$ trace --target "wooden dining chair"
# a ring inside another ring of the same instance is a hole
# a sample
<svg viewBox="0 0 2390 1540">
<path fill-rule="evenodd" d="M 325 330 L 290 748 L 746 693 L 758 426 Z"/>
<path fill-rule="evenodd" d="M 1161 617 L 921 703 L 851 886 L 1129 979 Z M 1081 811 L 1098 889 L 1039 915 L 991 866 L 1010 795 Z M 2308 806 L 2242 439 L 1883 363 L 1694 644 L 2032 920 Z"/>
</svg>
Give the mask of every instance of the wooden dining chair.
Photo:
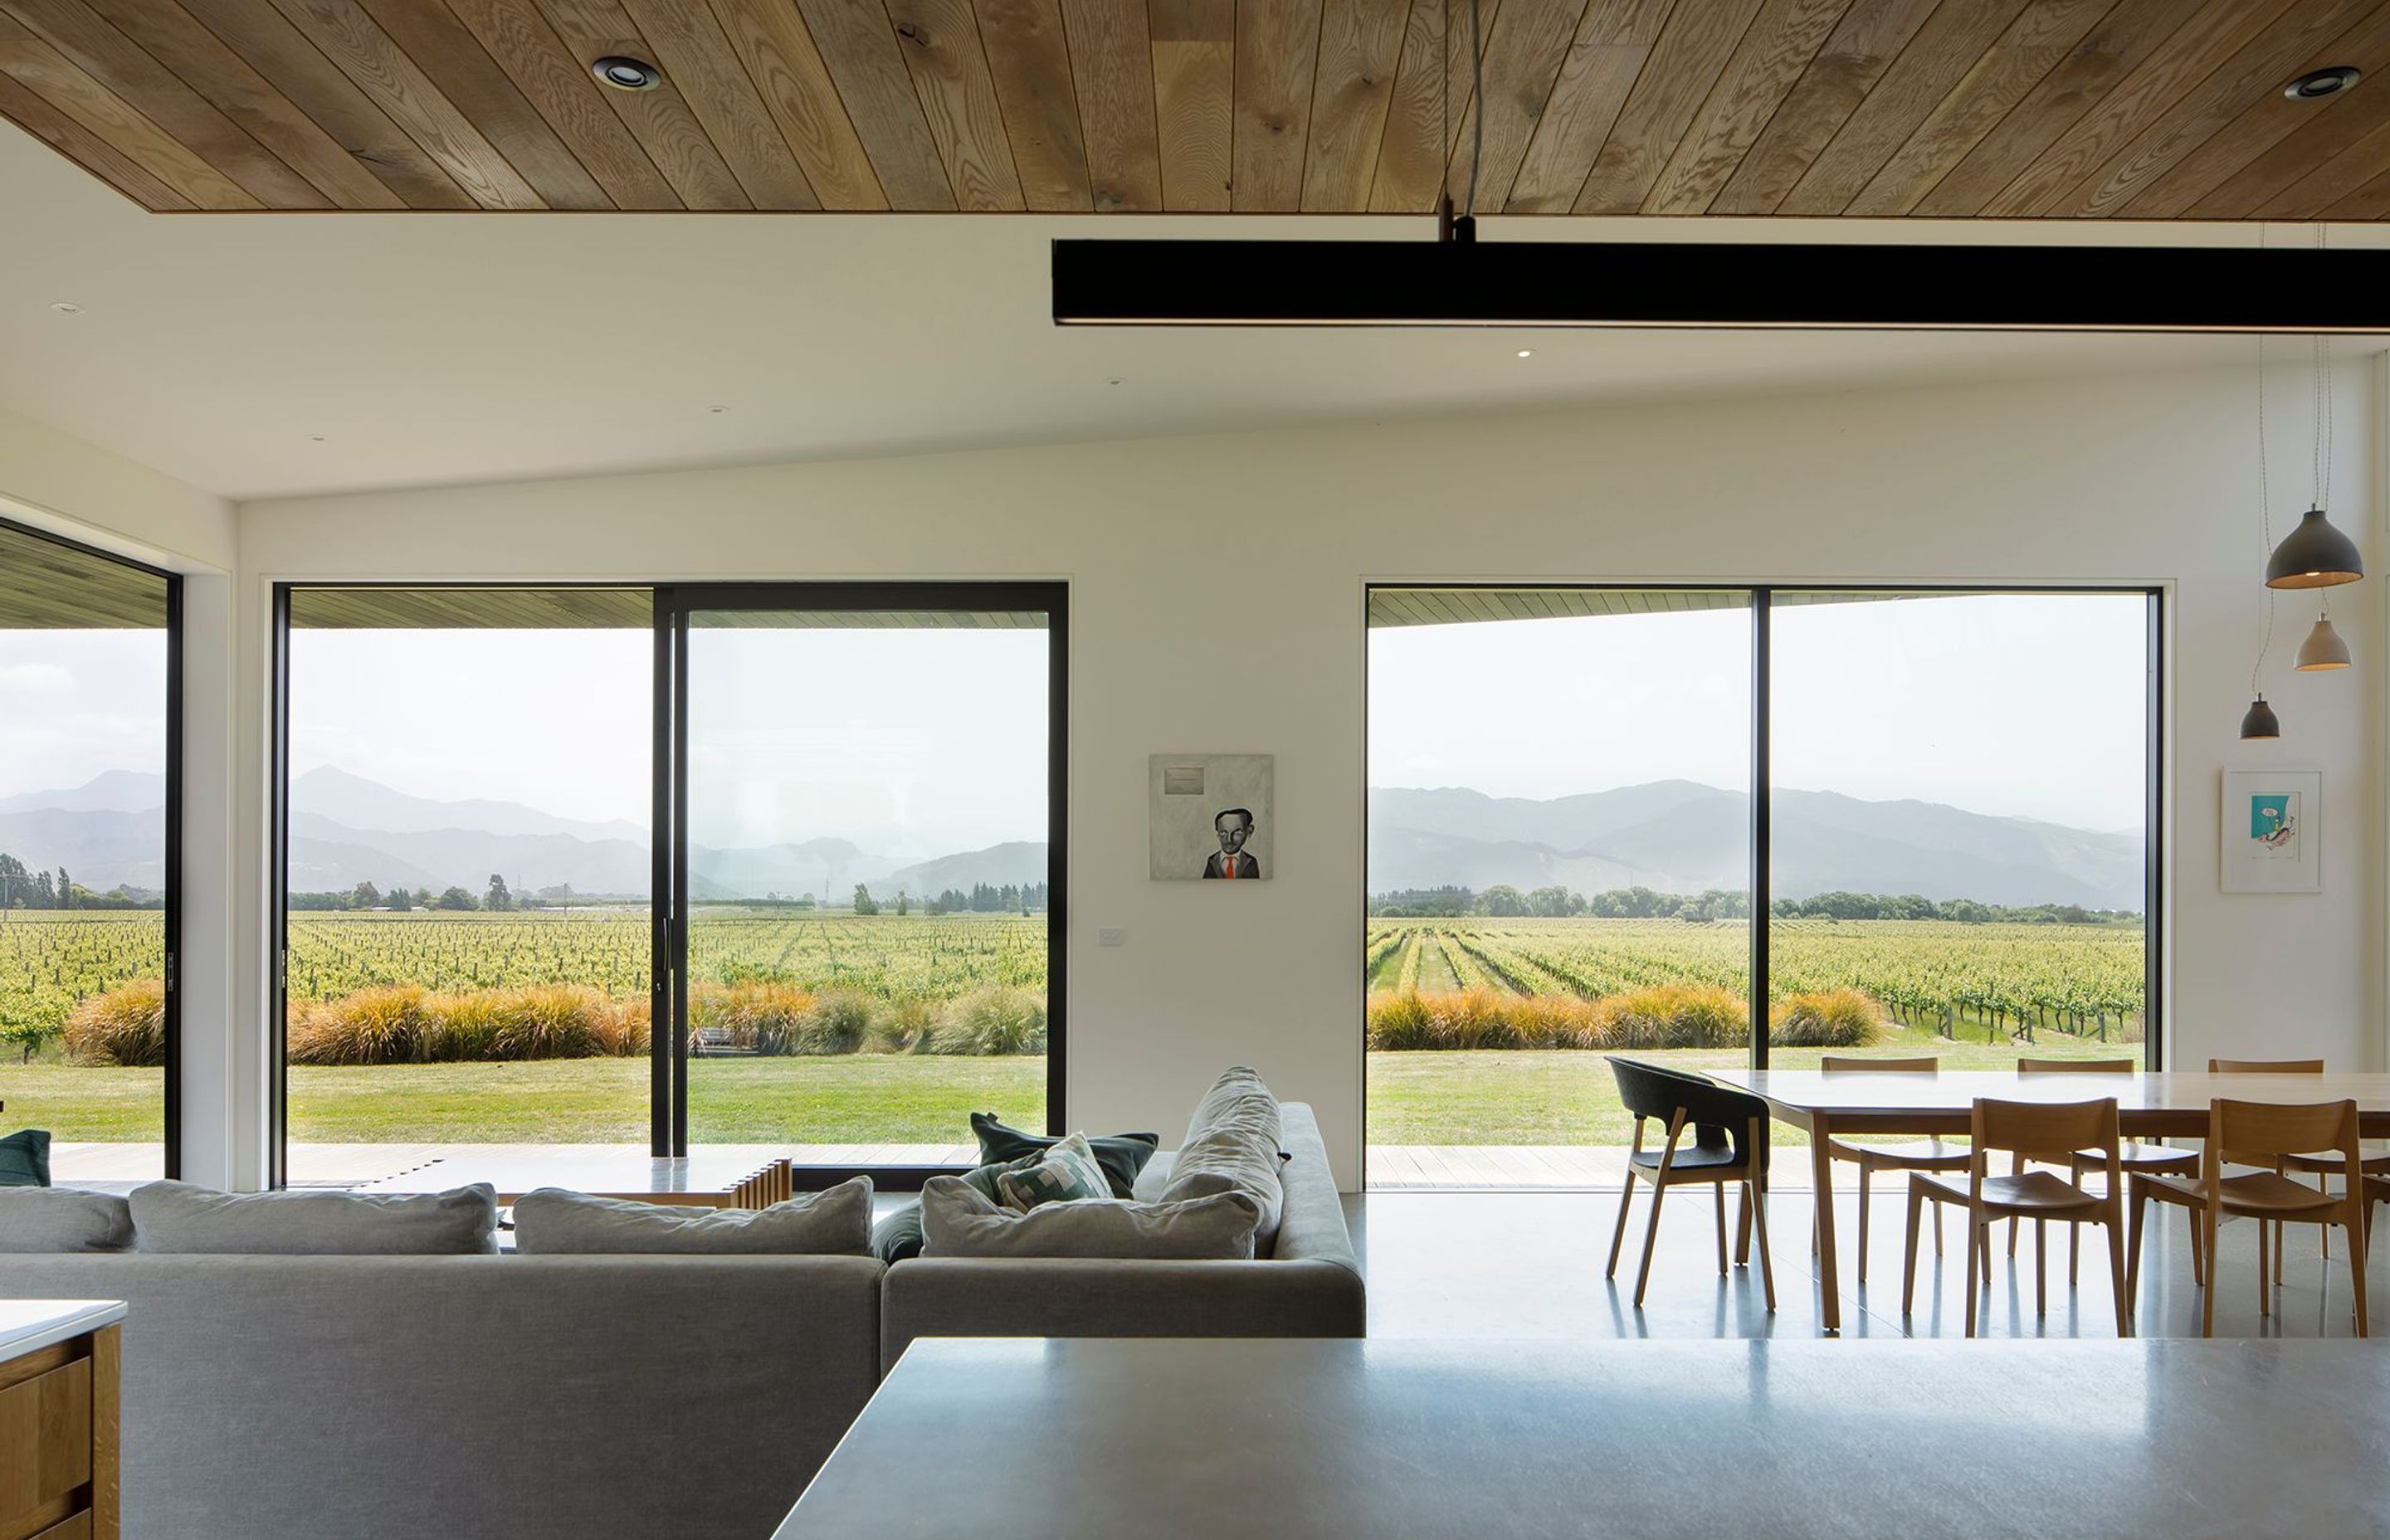
<svg viewBox="0 0 2390 1540">
<path fill-rule="evenodd" d="M 1858 1169 L 1857 1280 L 1866 1283 L 1868 1264 L 1871 1176 L 1877 1172 L 1961 1172 L 1967 1169 L 1970 1149 L 1965 1145 L 1939 1137 L 1889 1144 L 1850 1142 L 1829 1136 L 1829 1160 L 1854 1163 Z M 1938 1074 L 1939 1059 L 1932 1056 L 1895 1059 L 1877 1059 L 1828 1055 L 1820 1058 L 1818 1068 L 1824 1073 Z M 1937 1257 L 1943 1253 L 1939 1209 L 1935 1211 L 1934 1247 Z M 1819 1205 L 1831 1200 L 1830 1192 L 1817 1195 Z"/>
<path fill-rule="evenodd" d="M 1972 1110 L 1970 1163 L 1964 1187 L 1925 1172 L 1910 1174 L 1902 1313 L 1908 1315 L 1913 1295 L 1919 1227 L 1924 1203 L 1961 1205 L 1968 1212 L 1965 1332 L 1972 1338 L 1977 1328 L 1980 1259 L 1987 1258 L 1989 1226 L 2003 1217 L 2101 1224 L 2107 1228 L 2118 1336 L 2131 1336 L 2131 1300 L 2123 1250 L 2123 1177 L 2119 1162 L 2119 1106 L 2114 1098 L 2052 1104 L 1976 1098 Z M 1989 1174 L 1990 1155 L 2000 1150 L 2048 1165 L 2069 1161 L 2076 1151 L 2097 1151 L 2107 1184 L 2098 1195 L 2046 1171 L 2026 1170 L 2004 1177 Z M 2046 1262 L 2037 1252 L 2037 1315 L 2047 1315 Z"/>
<path fill-rule="evenodd" d="M 1605 1277 L 1614 1278 L 1635 1184 L 1638 1176 L 1652 1187 L 1651 1203 L 1633 1302 L 1639 1310 L 1644 1301 L 1665 1190 L 1672 1187 L 1691 1184 L 1713 1185 L 1716 1196 L 1718 1270 L 1721 1277 L 1728 1275 L 1725 1214 L 1728 1186 L 1741 1186 L 1743 1198 L 1735 1262 L 1746 1264 L 1755 1228 L 1767 1309 L 1773 1314 L 1776 1303 L 1765 1206 L 1768 1108 L 1761 1099 L 1698 1077 L 1615 1056 L 1609 1059 L 1625 1109 L 1635 1118 L 1633 1140 Z M 1646 1124 L 1655 1122 L 1666 1128 L 1664 1146 L 1656 1153 L 1644 1149 Z"/>
<path fill-rule="evenodd" d="M 2127 1176 L 2137 1171 L 2190 1176 L 2198 1174 L 2200 1155 L 2196 1150 L 2176 1149 L 2128 1138 L 2121 1140 L 2117 1162 Z M 2017 1073 L 2135 1074 L 2141 1067 L 2133 1059 L 2072 1059 L 2021 1058 L 2016 1061 Z M 2068 1161 L 2070 1180 L 2080 1186 L 2086 1174 L 2099 1165 L 2099 1151 L 2076 1151 Z M 2080 1225 L 2069 1226 L 2069 1286 L 2079 1283 Z M 2200 1238 L 2194 1228 L 2191 1255 L 2194 1282 L 2204 1277 Z M 2015 1256 L 2019 1224 L 2011 1222 L 2009 1255 Z M 2037 1222 L 2037 1245 L 2041 1243 L 2042 1232 Z"/>
<path fill-rule="evenodd" d="M 2288 1074 L 2322 1075 L 2328 1068 L 2324 1059 L 2274 1060 L 2237 1060 L 2210 1058 L 2210 1074 Z M 2274 1168 L 2281 1174 L 2325 1174 L 2338 1171 L 2328 1158 L 2318 1163 L 2319 1157 L 2303 1152 L 2284 1157 Z M 2282 1226 L 2277 1225 L 2274 1234 L 2273 1281 L 2279 1285 L 2282 1280 Z M 2370 1174 L 2390 1174 L 2390 1155 L 2364 1161 L 2361 1169 Z M 2319 1255 L 2329 1261 L 2329 1226 L 2318 1226 Z"/>
<path fill-rule="evenodd" d="M 2139 1174 L 2131 1178 L 2131 1240 L 2136 1280 L 2145 1205 L 2151 1200 L 2190 1209 L 2204 1230 L 2211 1266 L 2203 1296 L 2203 1335 L 2213 1336 L 2214 1303 L 2221 1281 L 2216 1242 L 2218 1226 L 2226 1217 L 2257 1219 L 2260 1315 L 2270 1315 L 2272 1287 L 2281 1280 L 2266 1264 L 2268 1226 L 2278 1238 L 2283 1223 L 2339 1225 L 2348 1229 L 2357 1336 L 2368 1336 L 2365 1265 L 2365 1177 L 2360 1169 L 2359 1115 L 2354 1099 L 2309 1105 L 2215 1099 L 2211 1101 L 2208 1135 L 2198 1179 Z M 2338 1196 L 2294 1180 L 2276 1169 L 2281 1156 L 2336 1151 L 2346 1187 Z M 2228 1163 L 2259 1168 L 2229 1176 L 2223 1174 Z"/>
</svg>

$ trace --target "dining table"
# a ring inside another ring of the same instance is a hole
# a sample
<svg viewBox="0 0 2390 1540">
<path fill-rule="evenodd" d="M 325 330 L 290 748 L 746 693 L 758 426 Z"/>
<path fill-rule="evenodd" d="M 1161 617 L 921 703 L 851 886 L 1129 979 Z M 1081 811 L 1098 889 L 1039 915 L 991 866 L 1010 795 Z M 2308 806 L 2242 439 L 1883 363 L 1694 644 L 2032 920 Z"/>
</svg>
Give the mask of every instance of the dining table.
<svg viewBox="0 0 2390 1540">
<path fill-rule="evenodd" d="M 1959 1071 L 1929 1072 L 1709 1068 L 1707 1077 L 1761 1098 L 1777 1120 L 1808 1131 L 1816 1190 L 1821 1328 L 1826 1333 L 1840 1333 L 1841 1303 L 1830 1165 L 1831 1138 L 1848 1136 L 1965 1136 L 1970 1131 L 1973 1103 L 1979 1098 L 2053 1104 L 2110 1098 L 2117 1101 L 2121 1135 L 2136 1138 L 2198 1138 L 2207 1132 L 2210 1104 L 2217 1099 L 2296 1104 L 2355 1101 L 2366 1137 L 2390 1137 L 2390 1072 L 2214 1073 L 2158 1070 L 2129 1074 Z"/>
</svg>

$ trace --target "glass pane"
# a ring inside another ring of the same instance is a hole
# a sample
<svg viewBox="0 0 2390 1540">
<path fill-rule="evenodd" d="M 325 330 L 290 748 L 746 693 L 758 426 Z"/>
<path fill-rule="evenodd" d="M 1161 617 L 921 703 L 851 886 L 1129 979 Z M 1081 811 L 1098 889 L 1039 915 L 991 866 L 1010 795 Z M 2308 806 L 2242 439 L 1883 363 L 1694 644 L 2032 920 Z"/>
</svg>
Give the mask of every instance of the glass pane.
<svg viewBox="0 0 2390 1540">
<path fill-rule="evenodd" d="M 294 594 L 289 649 L 289 1178 L 296 1184 L 372 1181 L 442 1161 L 458 1182 L 474 1180 L 511 1146 L 649 1151 L 649 993 L 653 647 L 651 597 L 635 590 L 306 590 Z"/>
<path fill-rule="evenodd" d="M 1751 612 L 1741 591 L 1375 589 L 1370 603 L 1367 1129 L 1371 1186 L 1496 1186 L 1615 1184 L 1630 1135 L 1603 1052 L 1621 1049 L 1684 1066 L 1747 1063 Z"/>
<path fill-rule="evenodd" d="M 1775 1066 L 1813 1067 L 1821 1054 L 1934 1058 L 1951 1069 L 2007 1068 L 2021 1057 L 2139 1059 L 2143 1049 L 2149 597 L 2141 594 L 1874 595 L 1780 594 L 1773 619 L 1770 964 Z"/>
<path fill-rule="evenodd" d="M 1042 613 L 784 611 L 700 610 L 690 615 L 687 689 L 689 911 L 688 1119 L 691 1146 L 756 1145 L 758 1157 L 795 1149 L 801 1164 L 865 1165 L 969 1162 L 969 1113 L 989 1110 L 1019 1127 L 1046 1126 L 1049 635 Z"/>
<path fill-rule="evenodd" d="M 0 1133 L 24 1127 L 49 1131 L 54 1182 L 131 1183 L 164 1175 L 167 580 L 84 551 L 0 526 L 0 711 L 8 748 L 0 756 Z"/>
</svg>

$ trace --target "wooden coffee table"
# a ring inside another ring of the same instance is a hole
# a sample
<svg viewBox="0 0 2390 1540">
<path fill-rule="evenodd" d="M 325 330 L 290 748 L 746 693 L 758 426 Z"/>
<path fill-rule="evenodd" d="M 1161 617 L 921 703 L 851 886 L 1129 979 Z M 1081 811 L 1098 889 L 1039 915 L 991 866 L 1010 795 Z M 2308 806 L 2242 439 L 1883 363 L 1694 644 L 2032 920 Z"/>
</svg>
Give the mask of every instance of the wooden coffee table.
<svg viewBox="0 0 2390 1540">
<path fill-rule="evenodd" d="M 775 1158 L 758 1165 L 752 1153 L 651 1157 L 632 1152 L 538 1154 L 502 1150 L 483 1158 L 467 1153 L 445 1155 L 399 1174 L 365 1184 L 351 1190 L 372 1193 L 412 1193 L 439 1191 L 482 1181 L 495 1187 L 500 1205 L 511 1204 L 526 1192 L 550 1187 L 606 1197 L 656 1203 L 752 1209 L 765 1207 L 793 1196 L 792 1168 L 788 1158 Z"/>
</svg>

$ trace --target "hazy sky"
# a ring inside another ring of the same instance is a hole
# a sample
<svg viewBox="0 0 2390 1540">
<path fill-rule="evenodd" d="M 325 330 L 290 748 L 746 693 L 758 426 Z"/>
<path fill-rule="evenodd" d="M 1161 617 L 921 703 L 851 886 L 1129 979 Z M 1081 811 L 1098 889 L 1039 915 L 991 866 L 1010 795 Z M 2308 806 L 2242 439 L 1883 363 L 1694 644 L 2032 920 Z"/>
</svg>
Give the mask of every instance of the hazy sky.
<svg viewBox="0 0 2390 1540">
<path fill-rule="evenodd" d="M 1969 596 L 1775 608 L 1772 766 L 1780 788 L 1833 790 L 1869 800 L 1911 798 L 2099 829 L 2139 828 L 2143 819 L 2145 600 L 2138 596 Z M 1370 635 L 1370 782 L 1381 786 L 1466 786 L 1497 795 L 1546 798 L 1674 777 L 1740 789 L 1749 785 L 1750 614 L 1737 610 L 1380 629 Z"/>
<path fill-rule="evenodd" d="M 1878 799 L 1909 797 L 2102 829 L 2139 828 L 2142 815 L 2144 601 L 2137 596 L 1985 596 L 1777 609 L 1774 744 L 1778 784 Z M 692 831 L 703 844 L 757 844 L 837 833 L 878 853 L 916 858 L 1045 836 L 1045 632 L 720 631 L 697 631 L 692 648 Z M 1724 611 L 1386 629 L 1370 635 L 1370 778 L 1375 785 L 1469 786 L 1497 795 L 1550 797 L 1675 776 L 1736 789 L 1747 784 L 1749 615 Z M 649 821 L 651 639 L 633 632 L 301 632 L 293 635 L 293 768 L 332 764 L 418 796 L 510 800 L 580 819 Z M 109 768 L 162 769 L 163 640 L 158 632 L 0 632 L 0 718 L 10 725 L 0 794 L 75 786 Z"/>
<path fill-rule="evenodd" d="M 0 722 L 6 725 L 0 761 L 0 795 L 75 787 L 111 768 L 163 773 L 166 638 L 162 630 L 91 631 L 0 630 Z"/>
<path fill-rule="evenodd" d="M 690 635 L 691 826 L 697 843 L 735 847 L 839 835 L 873 853 L 918 859 L 1046 835 L 1047 635 L 1043 632 L 697 630 Z M 586 821 L 650 821 L 652 638 L 648 631 L 300 631 L 292 635 L 291 712 L 294 773 L 329 764 L 421 797 L 511 801 Z"/>
</svg>

